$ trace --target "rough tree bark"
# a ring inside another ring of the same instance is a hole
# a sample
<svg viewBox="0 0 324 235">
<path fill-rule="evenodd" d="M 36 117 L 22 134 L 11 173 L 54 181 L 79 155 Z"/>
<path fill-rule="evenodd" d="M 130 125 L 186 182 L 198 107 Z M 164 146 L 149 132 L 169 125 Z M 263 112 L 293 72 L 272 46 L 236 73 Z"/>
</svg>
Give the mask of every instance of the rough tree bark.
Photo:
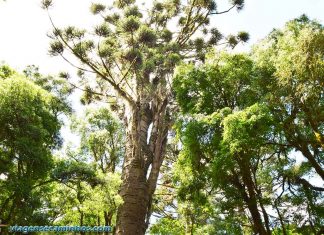
<svg viewBox="0 0 324 235">
<path fill-rule="evenodd" d="M 162 100 L 156 98 L 155 102 L 145 103 L 138 103 L 136 107 L 132 107 L 132 112 L 128 114 L 125 124 L 127 129 L 126 134 L 126 155 L 124 160 L 122 176 L 122 185 L 120 190 L 120 194 L 124 201 L 123 205 L 119 208 L 117 218 L 116 234 L 132 235 L 135 234 L 144 234 L 147 228 L 151 213 L 152 198 L 154 193 L 160 169 L 163 159 L 167 141 L 167 137 L 170 121 L 166 116 L 167 112 L 166 107 L 167 102 L 166 98 Z"/>
</svg>

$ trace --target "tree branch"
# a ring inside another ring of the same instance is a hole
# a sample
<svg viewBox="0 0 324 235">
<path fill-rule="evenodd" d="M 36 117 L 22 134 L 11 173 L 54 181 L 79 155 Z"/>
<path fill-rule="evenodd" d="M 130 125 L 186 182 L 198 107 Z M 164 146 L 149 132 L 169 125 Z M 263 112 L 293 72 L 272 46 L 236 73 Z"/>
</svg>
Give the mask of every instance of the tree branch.
<svg viewBox="0 0 324 235">
<path fill-rule="evenodd" d="M 320 187 L 314 186 L 306 180 L 300 177 L 296 176 L 294 180 L 295 180 L 295 182 L 302 185 L 307 188 L 311 189 L 315 191 L 319 191 L 324 192 L 324 188 Z"/>
<path fill-rule="evenodd" d="M 214 15 L 227 13 L 228 12 L 232 10 L 236 5 L 235 3 L 233 6 L 226 10 L 221 12 L 211 12 L 210 15 Z"/>
<path fill-rule="evenodd" d="M 77 53 L 75 51 L 67 42 L 63 37 L 53 22 L 53 21 L 48 11 L 47 12 L 52 26 L 57 33 L 58 31 L 58 36 L 54 35 L 58 40 L 62 41 L 65 46 L 69 49 L 71 53 L 77 57 L 80 61 L 86 65 L 101 78 L 109 83 L 117 92 L 120 96 L 124 98 L 127 102 L 133 106 L 135 105 L 135 102 L 131 96 L 114 82 L 113 77 L 109 70 L 107 71 L 106 71 L 108 75 L 111 79 L 110 79 L 101 72 L 99 70 L 94 64 L 86 60 L 81 56 Z"/>
</svg>

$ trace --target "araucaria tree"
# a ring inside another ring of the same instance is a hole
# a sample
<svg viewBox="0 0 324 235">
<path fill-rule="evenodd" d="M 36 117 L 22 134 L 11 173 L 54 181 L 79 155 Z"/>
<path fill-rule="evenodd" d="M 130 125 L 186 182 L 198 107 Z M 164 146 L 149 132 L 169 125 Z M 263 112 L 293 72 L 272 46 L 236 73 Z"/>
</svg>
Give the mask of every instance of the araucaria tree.
<svg viewBox="0 0 324 235">
<path fill-rule="evenodd" d="M 102 4 L 92 4 L 91 9 L 92 13 L 102 18 L 103 22 L 92 30 L 88 31 L 74 27 L 58 28 L 52 21 L 54 30 L 51 36 L 53 40 L 50 46 L 50 53 L 55 56 L 59 55 L 71 62 L 69 56 L 77 58 L 80 63 L 76 65 L 79 71 L 81 86 L 85 93 L 86 102 L 95 99 L 104 99 L 113 104 L 112 109 L 124 120 L 126 131 L 126 152 L 122 172 L 122 183 L 120 194 L 124 202 L 118 211 L 116 230 L 116 234 L 144 234 L 148 226 L 151 213 L 152 197 L 156 187 L 160 168 L 164 158 L 168 134 L 174 118 L 173 101 L 171 82 L 174 68 L 180 61 L 187 60 L 195 61 L 204 60 L 204 55 L 207 49 L 220 43 L 227 43 L 232 46 L 248 39 L 248 34 L 243 32 L 224 38 L 218 30 L 209 26 L 210 16 L 225 13 L 232 9 L 240 10 L 243 6 L 244 0 L 231 0 L 229 8 L 218 12 L 216 2 L 211 0 L 168 0 L 147 2 L 147 6 L 134 0 L 115 0 L 111 6 L 106 6 Z M 43 7 L 48 10 L 52 4 L 52 0 L 43 0 Z"/>
</svg>

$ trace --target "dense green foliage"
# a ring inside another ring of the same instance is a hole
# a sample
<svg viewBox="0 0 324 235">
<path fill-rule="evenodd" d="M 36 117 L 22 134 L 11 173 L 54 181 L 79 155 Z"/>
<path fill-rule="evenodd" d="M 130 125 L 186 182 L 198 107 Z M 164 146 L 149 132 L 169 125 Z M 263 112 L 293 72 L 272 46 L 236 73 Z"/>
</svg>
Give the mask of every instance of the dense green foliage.
<svg viewBox="0 0 324 235">
<path fill-rule="evenodd" d="M 73 128 L 81 137 L 80 145 L 77 149 L 69 147 L 58 152 L 62 145 L 62 140 L 59 132 L 62 125 L 63 115 L 69 114 L 70 109 L 67 98 L 71 91 L 71 87 L 61 78 L 43 77 L 33 65 L 24 70 L 25 76 L 19 74 L 6 65 L 0 67 L 1 74 L 0 87 L 0 121 L 1 125 L 0 138 L 1 143 L 0 147 L 0 186 L 1 190 L 0 201 L 0 218 L 2 223 L 26 225 L 110 225 L 116 218 L 116 210 L 122 201 L 118 194 L 118 189 L 120 185 L 120 173 L 115 169 L 120 166 L 120 161 L 123 154 L 124 136 L 121 126 L 111 115 L 105 107 L 97 110 L 89 109 L 84 117 L 73 119 Z"/>
<path fill-rule="evenodd" d="M 59 180 L 54 192 L 57 196 L 52 198 L 51 206 L 56 213 L 56 217 L 63 217 L 57 222 L 61 225 L 67 224 L 98 225 L 111 225 L 116 219 L 116 213 L 118 206 L 123 202 L 118 194 L 118 190 L 121 182 L 118 167 L 120 168 L 120 162 L 124 152 L 124 134 L 120 124 L 108 111 L 106 107 L 98 109 L 87 109 L 83 117 L 74 118 L 72 124 L 72 128 L 81 138 L 80 145 L 77 150 L 67 149 L 66 153 L 71 160 L 67 163 L 64 159 L 60 161 L 53 176 Z M 66 195 L 71 195 L 67 199 Z"/>
<path fill-rule="evenodd" d="M 182 229 L 179 233 L 204 234 L 248 234 L 252 233 L 263 234 L 321 234 L 324 213 L 323 198 L 323 128 L 323 82 L 324 72 L 323 59 L 324 31 L 321 25 L 304 17 L 288 22 L 283 30 L 275 30 L 269 36 L 254 47 L 253 52 L 249 55 L 240 54 L 212 53 L 203 66 L 183 65 L 178 68 L 173 85 L 183 114 L 176 127 L 181 145 L 179 157 L 173 165 L 173 184 L 165 186 L 178 195 L 165 203 L 158 203 L 166 210 L 173 207 L 174 213 L 164 214 L 157 210 L 163 218 L 160 222 L 152 227 L 152 231 L 160 231 L 163 235 L 166 228 L 160 228 L 169 221 L 170 232 L 175 228 L 172 222 L 179 224 L 177 228 Z"/>
<path fill-rule="evenodd" d="M 58 147 L 61 141 L 59 134 L 61 123 L 58 119 L 59 112 L 62 112 L 59 100 L 53 95 L 35 84 L 29 79 L 16 73 L 6 66 L 1 66 L 0 93 L 0 124 L 1 128 L 0 133 L 0 174 L 4 177 L 0 181 L 1 194 L 0 195 L 0 217 L 4 222 L 8 223 L 12 222 L 24 224 L 38 221 L 42 221 L 42 217 L 38 210 L 41 206 L 41 200 L 46 190 L 40 190 L 39 186 L 48 176 L 48 174 L 53 165 L 52 149 Z"/>
</svg>

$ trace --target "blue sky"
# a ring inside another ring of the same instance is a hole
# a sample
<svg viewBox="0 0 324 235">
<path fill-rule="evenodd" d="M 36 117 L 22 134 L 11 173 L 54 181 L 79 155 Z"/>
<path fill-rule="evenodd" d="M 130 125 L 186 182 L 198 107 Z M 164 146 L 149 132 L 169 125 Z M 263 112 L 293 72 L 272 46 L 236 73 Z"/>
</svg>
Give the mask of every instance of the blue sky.
<svg viewBox="0 0 324 235">
<path fill-rule="evenodd" d="M 59 71 L 72 69 L 65 62 L 58 58 L 50 58 L 47 53 L 48 45 L 49 41 L 46 35 L 51 28 L 50 23 L 46 14 L 40 7 L 40 0 L 8 0 L 4 1 L 0 1 L 0 61 L 4 61 L 15 68 L 22 69 L 31 64 L 38 65 L 43 73 L 56 73 Z M 250 45 L 263 38 L 274 28 L 281 27 L 289 20 L 297 17 L 304 13 L 313 19 L 318 19 L 322 24 L 324 20 L 324 0 L 246 0 L 245 7 L 240 13 L 235 10 L 223 15 L 213 16 L 211 23 L 217 27 L 226 34 L 233 33 L 243 30 L 249 32 L 251 37 L 250 42 L 246 45 L 240 47 L 237 49 L 247 51 Z M 95 24 L 96 19 L 88 14 L 90 3 L 97 0 L 55 0 L 55 7 L 52 12 L 54 19 L 58 25 L 69 24 L 89 27 Z M 228 2 L 227 0 L 218 0 L 218 10 L 226 9 Z M 110 2 L 107 0 L 101 2 Z"/>
<path fill-rule="evenodd" d="M 0 61 L 4 61 L 15 68 L 22 69 L 31 64 L 38 65 L 43 73 L 56 73 L 62 70 L 71 70 L 70 66 L 59 58 L 50 58 L 47 53 L 49 40 L 46 34 L 51 28 L 49 20 L 46 14 L 40 7 L 40 0 L 7 0 L 5 1 L 0 1 Z M 248 51 L 250 45 L 263 38 L 274 28 L 281 27 L 289 20 L 297 17 L 304 13 L 313 19 L 317 19 L 323 23 L 324 19 L 324 0 L 246 0 L 245 7 L 240 13 L 235 10 L 223 15 L 213 16 L 211 23 L 217 27 L 226 34 L 238 32 L 243 30 L 249 32 L 251 37 L 250 42 L 246 45 L 238 47 L 238 50 Z M 70 24 L 89 27 L 95 25 L 96 19 L 89 14 L 90 3 L 97 0 L 55 0 L 55 7 L 52 12 L 55 22 L 59 25 Z M 218 9 L 221 10 L 228 8 L 228 0 L 218 0 Z"/>
<path fill-rule="evenodd" d="M 242 30 L 249 32 L 251 37 L 249 44 L 250 45 L 265 37 L 273 28 L 279 28 L 284 26 L 285 22 L 300 16 L 305 13 L 307 15 L 312 19 L 316 19 L 323 23 L 324 19 L 324 0 L 246 0 L 245 7 L 240 13 L 233 11 L 218 18 L 214 19 L 221 30 L 226 33 L 231 33 Z M 243 48 L 248 50 L 248 45 Z M 219 1 L 223 3 L 227 1 Z"/>
</svg>

